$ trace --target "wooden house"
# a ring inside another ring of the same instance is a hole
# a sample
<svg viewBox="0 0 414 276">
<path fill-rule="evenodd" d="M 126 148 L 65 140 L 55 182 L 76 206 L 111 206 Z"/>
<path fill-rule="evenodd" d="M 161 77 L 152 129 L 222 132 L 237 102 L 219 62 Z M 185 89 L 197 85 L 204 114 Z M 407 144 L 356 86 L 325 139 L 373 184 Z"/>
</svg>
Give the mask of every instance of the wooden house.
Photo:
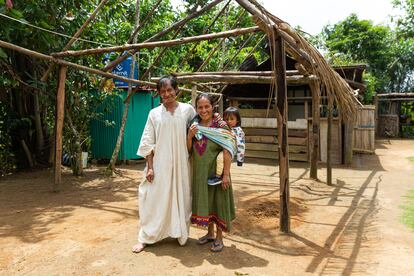
<svg viewBox="0 0 414 276">
<path fill-rule="evenodd" d="M 278 159 L 277 130 L 275 100 L 274 94 L 270 91 L 270 84 L 263 83 L 248 83 L 244 84 L 230 84 L 225 87 L 222 92 L 225 97 L 225 106 L 235 106 L 239 108 L 242 116 L 242 125 L 246 134 L 246 157 L 274 159 Z M 310 141 L 309 136 L 312 132 L 312 91 L 308 82 L 288 82 L 287 90 L 288 110 L 288 140 L 290 160 L 299 161 L 310 161 Z M 332 164 L 339 164 L 346 163 L 345 153 L 347 149 L 344 142 L 354 139 L 353 129 L 348 130 L 346 123 L 342 118 L 340 110 L 335 105 L 333 113 L 332 138 Z M 362 74 L 366 67 L 362 65 L 355 66 L 335 67 L 335 71 L 345 79 L 351 87 L 360 91 L 365 91 L 365 86 L 362 82 Z M 319 138 L 320 160 L 325 163 L 327 159 L 326 145 L 327 141 L 327 99 L 322 94 L 320 108 L 320 127 Z M 271 70 L 270 58 L 259 65 L 251 56 L 241 65 L 240 71 L 253 71 L 266 72 Z M 297 71 L 297 61 L 286 55 L 286 65 L 287 75 L 292 74 Z"/>
</svg>

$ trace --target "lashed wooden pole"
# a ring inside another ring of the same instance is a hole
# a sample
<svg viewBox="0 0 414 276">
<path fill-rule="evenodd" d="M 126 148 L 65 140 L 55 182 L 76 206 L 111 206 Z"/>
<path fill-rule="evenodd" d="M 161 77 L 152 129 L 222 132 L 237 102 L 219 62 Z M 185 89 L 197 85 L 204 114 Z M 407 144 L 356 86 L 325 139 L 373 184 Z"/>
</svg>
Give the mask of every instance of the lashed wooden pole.
<svg viewBox="0 0 414 276">
<path fill-rule="evenodd" d="M 74 56 L 80 56 L 94 54 L 100 54 L 114 52 L 120 52 L 129 50 L 133 49 L 137 50 L 146 48 L 150 49 L 158 47 L 164 47 L 178 45 L 200 41 L 205 40 L 210 40 L 220 38 L 230 37 L 243 35 L 260 31 L 260 27 L 250 27 L 246 28 L 242 28 L 221 32 L 203 35 L 188 37 L 180 38 L 166 41 L 146 42 L 135 44 L 126 44 L 128 45 L 110 47 L 94 49 L 89 49 L 74 51 L 68 51 L 53 53 L 52 56 L 59 58 L 63 57 Z"/>
<path fill-rule="evenodd" d="M 333 97 L 331 96 L 332 97 L 328 97 L 328 120 L 327 125 L 328 123 L 327 130 L 327 180 L 327 185 L 332 185 L 332 134 L 333 114 Z"/>
<path fill-rule="evenodd" d="M 320 110 L 319 106 L 320 102 L 320 83 L 317 81 L 311 81 L 309 84 L 311 89 L 312 97 L 312 130 L 310 134 L 311 141 L 310 148 L 311 153 L 310 158 L 310 178 L 316 180 L 318 179 L 317 172 L 318 167 L 319 147 L 319 137 L 320 115 Z"/>
<path fill-rule="evenodd" d="M 287 126 L 288 116 L 287 91 L 287 86 L 285 73 L 286 69 L 286 59 L 284 47 L 284 42 L 282 38 L 278 37 L 275 42 L 275 54 L 276 52 L 275 60 L 277 76 L 276 78 L 277 104 L 277 126 L 278 136 L 279 158 L 279 168 L 280 190 L 280 230 L 284 233 L 289 233 L 290 231 L 289 194 L 289 166 L 288 134 L 288 130 Z"/>
<path fill-rule="evenodd" d="M 67 66 L 62 66 L 60 67 L 58 88 L 56 100 L 56 109 L 55 132 L 55 147 L 54 178 L 54 182 L 53 191 L 56 192 L 60 191 L 61 187 L 61 171 L 62 149 L 62 143 L 64 114 L 65 92 L 65 82 L 66 80 Z"/>
<path fill-rule="evenodd" d="M 144 86 L 148 86 L 154 88 L 156 87 L 156 83 L 152 82 L 137 80 L 124 77 L 115 74 L 104 72 L 100 70 L 81 65 L 47 55 L 31 50 L 0 40 L 0 47 L 7 48 L 21 53 L 32 57 L 37 58 L 58 64 L 63 65 L 94 74 L 109 78 L 112 78 L 127 82 Z M 180 91 L 191 93 L 191 89 L 184 88 L 180 88 Z M 201 93 L 203 92 L 197 91 Z"/>
<path fill-rule="evenodd" d="M 219 82 L 231 84 L 261 83 L 268 84 L 272 82 L 273 77 L 269 76 L 253 75 L 220 75 L 219 73 L 216 75 L 198 75 L 194 74 L 186 75 L 181 75 L 175 77 L 179 83 L 206 82 Z M 307 84 L 311 81 L 316 80 L 316 77 L 312 75 L 306 77 L 301 75 L 295 75 L 293 76 L 287 76 L 286 81 L 290 84 Z M 152 78 L 151 81 L 158 81 L 159 78 Z"/>
<path fill-rule="evenodd" d="M 78 38 L 84 30 L 89 24 L 95 18 L 97 14 L 101 9 L 108 1 L 109 0 L 102 0 L 89 17 L 84 23 L 73 36 L 63 49 L 62 51 L 65 51 L 69 49 L 72 45 Z M 47 81 L 48 77 L 50 73 L 54 68 L 55 64 L 51 64 L 43 75 L 41 79 L 43 82 Z"/>
</svg>

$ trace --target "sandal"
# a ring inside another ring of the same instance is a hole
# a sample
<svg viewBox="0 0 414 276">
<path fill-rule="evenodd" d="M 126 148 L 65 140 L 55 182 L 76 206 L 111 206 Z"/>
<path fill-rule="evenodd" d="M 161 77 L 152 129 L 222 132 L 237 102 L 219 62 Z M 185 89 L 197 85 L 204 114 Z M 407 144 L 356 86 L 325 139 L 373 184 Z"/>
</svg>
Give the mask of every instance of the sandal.
<svg viewBox="0 0 414 276">
<path fill-rule="evenodd" d="M 199 245 L 203 245 L 210 242 L 214 242 L 215 240 L 215 239 L 210 237 L 206 235 L 198 239 L 198 243 Z"/>
<path fill-rule="evenodd" d="M 224 246 L 225 245 L 221 242 L 222 243 L 219 243 L 215 240 L 210 250 L 213 252 L 221 252 L 223 250 Z"/>
</svg>

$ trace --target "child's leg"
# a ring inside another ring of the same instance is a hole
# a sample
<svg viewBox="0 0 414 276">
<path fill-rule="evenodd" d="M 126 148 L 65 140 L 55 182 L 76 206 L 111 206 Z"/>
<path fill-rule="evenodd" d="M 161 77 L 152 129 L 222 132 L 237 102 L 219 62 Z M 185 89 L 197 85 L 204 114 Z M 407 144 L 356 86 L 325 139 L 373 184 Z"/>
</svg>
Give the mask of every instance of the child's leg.
<svg viewBox="0 0 414 276">
<path fill-rule="evenodd" d="M 218 155 L 216 161 L 216 175 L 217 177 L 221 177 L 223 173 L 224 165 L 223 151 L 221 151 Z"/>
</svg>

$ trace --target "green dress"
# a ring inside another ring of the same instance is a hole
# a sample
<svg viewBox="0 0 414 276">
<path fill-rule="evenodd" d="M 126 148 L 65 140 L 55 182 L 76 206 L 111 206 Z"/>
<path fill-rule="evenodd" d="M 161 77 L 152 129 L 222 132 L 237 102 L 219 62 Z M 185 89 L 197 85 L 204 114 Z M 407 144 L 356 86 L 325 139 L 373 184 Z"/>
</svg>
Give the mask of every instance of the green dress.
<svg viewBox="0 0 414 276">
<path fill-rule="evenodd" d="M 232 186 L 225 190 L 222 189 L 221 185 L 216 185 L 212 186 L 207 184 L 208 178 L 213 175 L 216 169 L 216 159 L 218 154 L 224 149 L 220 146 L 204 137 L 199 141 L 195 140 L 193 143 L 192 164 L 192 212 L 191 223 L 203 226 L 208 226 L 209 223 L 216 223 L 220 229 L 226 232 L 231 230 L 231 221 L 235 219 L 235 209 Z"/>
</svg>

